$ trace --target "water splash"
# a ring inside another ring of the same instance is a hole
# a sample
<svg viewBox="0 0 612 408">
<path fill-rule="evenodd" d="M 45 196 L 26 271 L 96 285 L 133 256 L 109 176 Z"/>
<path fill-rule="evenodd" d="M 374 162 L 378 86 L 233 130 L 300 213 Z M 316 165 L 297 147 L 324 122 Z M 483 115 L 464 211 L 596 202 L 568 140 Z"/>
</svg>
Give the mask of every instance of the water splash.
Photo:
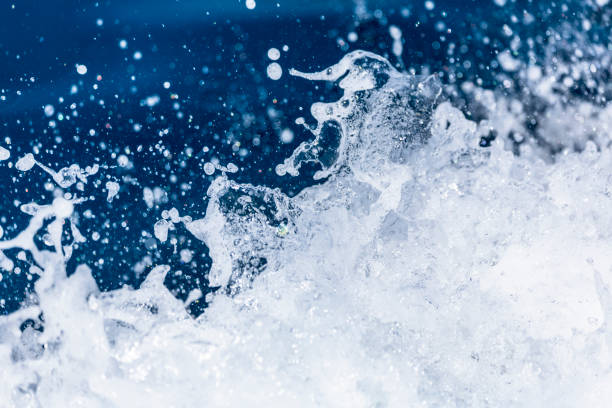
<svg viewBox="0 0 612 408">
<path fill-rule="evenodd" d="M 339 81 L 339 87 L 344 90 L 343 97 L 338 102 L 312 104 L 311 113 L 318 123 L 313 131 L 314 141 L 302 143 L 290 157 L 276 167 L 277 174 L 297 175 L 300 168 L 305 162 L 315 162 L 323 168 L 314 175 L 315 179 L 326 178 L 343 166 L 348 166 L 357 174 L 368 178 L 370 182 L 376 182 L 372 170 L 385 161 L 396 163 L 405 162 L 413 148 L 426 142 L 429 137 L 430 117 L 441 91 L 441 86 L 434 76 L 424 77 L 399 73 L 384 58 L 368 52 L 355 51 L 348 54 L 337 64 L 321 72 L 306 74 L 293 69 L 292 75 L 315 81 Z M 382 132 L 388 135 L 388 143 L 380 143 L 379 136 Z"/>
<path fill-rule="evenodd" d="M 225 173 L 210 185 L 205 218 L 193 220 L 171 208 L 154 234 L 163 241 L 168 228 L 185 228 L 208 245 L 213 262 L 209 281 L 222 289 L 206 297 L 211 306 L 198 319 L 191 319 L 180 302 L 162 284 L 170 268 L 156 265 L 140 288 L 100 293 L 86 265 L 66 278 L 66 251 L 61 236 L 75 203 L 59 197 L 49 206 L 28 207 L 31 223 L 20 235 L 0 243 L 0 249 L 18 248 L 31 253 L 38 274 L 35 303 L 0 319 L 0 399 L 16 406 L 196 406 L 204 403 L 214 406 L 606 406 L 610 386 L 609 290 L 612 279 L 610 193 L 612 150 L 587 139 L 582 150 L 546 157 L 534 144 L 524 143 L 517 154 L 506 145 L 509 133 L 521 126 L 521 110 L 506 98 L 474 88 L 482 101 L 490 101 L 487 119 L 476 124 L 443 98 L 437 78 L 399 73 L 382 57 L 358 50 L 326 70 L 311 74 L 290 72 L 308 80 L 338 81 L 345 94 L 337 102 L 313 104 L 314 140 L 300 145 L 276 171 L 296 176 L 304 162 L 313 161 L 322 168 L 315 177 L 326 181 L 290 197 L 275 189 L 232 182 Z M 33 238 L 39 229 L 47 231 L 53 250 L 38 250 Z M 144 190 L 146 205 L 153 203 L 153 190 Z M 23 169 L 34 166 L 33 157 L 21 163 Z M 493 129 L 500 135 L 481 143 Z"/>
<path fill-rule="evenodd" d="M 77 164 L 72 164 L 59 170 L 57 172 L 37 161 L 32 153 L 28 153 L 18 160 L 15 165 L 16 169 L 23 172 L 29 171 L 36 165 L 50 175 L 59 187 L 63 188 L 67 188 L 80 181 L 80 182 L 87 183 L 87 178 L 98 173 L 100 166 L 96 164 L 87 167 L 83 169 Z"/>
</svg>

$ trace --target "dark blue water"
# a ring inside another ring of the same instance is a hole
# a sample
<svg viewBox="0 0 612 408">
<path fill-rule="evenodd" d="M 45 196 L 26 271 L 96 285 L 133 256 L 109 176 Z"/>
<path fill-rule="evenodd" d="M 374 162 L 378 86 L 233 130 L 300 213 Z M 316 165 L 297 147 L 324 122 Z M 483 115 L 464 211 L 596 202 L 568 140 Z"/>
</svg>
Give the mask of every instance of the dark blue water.
<svg viewBox="0 0 612 408">
<path fill-rule="evenodd" d="M 239 0 L 172 0 L 38 1 L 0 2 L 0 146 L 10 146 L 12 162 L 25 153 L 36 151 L 37 160 L 57 170 L 76 162 L 82 166 L 94 164 L 107 165 L 81 191 L 69 190 L 90 199 L 78 208 L 81 215 L 90 209 L 92 216 L 79 218 L 79 227 L 89 240 L 76 248 L 69 264 L 69 274 L 79 263 L 88 263 L 101 289 L 108 290 L 127 285 L 138 286 L 150 267 L 141 273 L 133 267 L 147 256 L 149 264 L 169 263 L 173 268 L 165 283 L 182 300 L 194 287 L 209 293 L 206 276 L 210 263 L 206 247 L 181 227 L 170 234 L 195 254 L 192 260 L 185 263 L 169 242 L 162 244 L 153 237 L 153 225 L 164 209 L 177 208 L 181 214 L 201 218 L 206 210 L 206 190 L 214 176 L 206 176 L 202 165 L 214 159 L 240 167 L 232 179 L 275 187 L 292 194 L 313 183 L 314 166 L 295 178 L 277 176 L 273 168 L 311 135 L 293 122 L 300 115 L 309 121 L 308 108 L 315 100 L 333 99 L 339 90 L 332 85 L 314 87 L 287 74 L 292 66 L 308 72 L 331 65 L 352 49 L 366 49 L 387 57 L 400 68 L 438 73 L 450 98 L 469 116 L 479 115 L 452 85 L 469 79 L 489 88 L 500 88 L 499 65 L 492 64 L 498 51 L 506 49 L 514 36 L 505 34 L 501 28 L 504 23 L 520 37 L 536 39 L 533 45 L 521 44 L 517 58 L 543 58 L 538 50 L 559 32 L 559 42 L 572 40 L 562 36 L 564 24 L 574 27 L 585 17 L 603 23 L 588 34 L 593 42 L 607 42 L 606 25 L 610 10 L 595 10 L 579 1 L 569 7 L 553 2 L 509 1 L 504 9 L 489 1 L 436 1 L 432 7 L 424 2 L 368 1 L 366 15 L 357 15 L 354 1 L 259 1 L 252 11 Z M 19 210 L 19 204 L 32 202 L 49 203 L 54 193 L 44 188 L 51 178 L 39 169 L 23 174 L 0 162 L 0 184 L 4 199 L 0 202 L 0 222 L 6 238 L 23 229 L 30 217 Z M 14 311 L 29 295 L 34 277 L 27 273 L 28 261 L 15 261 L 19 270 L 4 274 L 0 286 L 0 314 Z M 279 61 L 285 72 L 278 82 L 266 77 L 267 49 L 287 47 Z M 401 62 L 391 52 L 390 23 L 402 29 L 405 48 Z M 162 187 L 167 198 L 149 209 L 143 199 L 143 187 Z M 121 186 L 120 194 L 109 204 L 103 187 L 107 180 L 117 180 Z M 286 145 L 279 140 L 280 132 L 289 127 L 296 137 Z M 118 167 L 117 157 L 127 155 L 134 168 Z M 142 102 L 155 94 L 160 102 L 152 107 Z M 191 307 L 194 314 L 200 313 L 206 304 L 195 302 Z M 596 97 L 587 89 L 574 90 L 586 98 Z M 79 75 L 75 64 L 86 64 L 87 74 Z M 54 113 L 48 118 L 43 107 L 52 104 Z M 536 23 L 525 24 L 525 15 L 532 15 Z M 349 32 L 358 34 L 355 42 L 347 41 Z M 15 251 L 6 254 L 16 260 Z M 96 231 L 100 239 L 90 239 Z"/>
</svg>

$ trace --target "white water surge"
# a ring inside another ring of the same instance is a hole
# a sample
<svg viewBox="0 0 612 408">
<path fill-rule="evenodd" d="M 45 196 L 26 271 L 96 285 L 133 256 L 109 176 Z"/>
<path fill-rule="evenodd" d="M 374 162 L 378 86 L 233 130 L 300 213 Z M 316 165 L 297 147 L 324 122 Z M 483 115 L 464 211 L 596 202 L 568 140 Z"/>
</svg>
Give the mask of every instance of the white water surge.
<svg viewBox="0 0 612 408">
<path fill-rule="evenodd" d="M 67 278 L 63 264 L 66 255 L 59 238 L 64 220 L 70 217 L 72 204 L 62 198 L 35 214 L 29 227 L 15 239 L 0 243 L 0 248 L 20 247 L 33 252 L 41 277 L 36 284 L 38 302 L 0 320 L 0 407 L 234 407 L 238 406 L 417 407 L 607 406 L 612 397 L 612 296 L 609 289 L 612 282 L 612 153 L 605 143 L 586 142 L 583 152 L 558 155 L 553 163 L 533 145 L 523 143 L 519 157 L 504 147 L 503 136 L 519 125 L 520 108 L 484 90 L 481 98 L 492 98 L 488 121 L 474 124 L 447 102 L 439 101 L 440 85 L 435 79 L 397 73 L 381 56 L 356 51 L 320 74 L 296 74 L 311 80 L 339 80 L 345 94 L 338 102 L 312 105 L 312 113 L 318 122 L 312 142 L 302 144 L 277 170 L 281 174 L 297 174 L 304 161 L 318 162 L 322 168 L 316 177 L 329 179 L 291 198 L 265 187 L 237 184 L 221 175 L 210 188 L 206 218 L 198 220 L 182 219 L 189 231 L 208 245 L 214 263 L 210 275 L 211 285 L 222 286 L 206 311 L 195 321 L 162 284 L 169 267 L 155 266 L 140 289 L 100 293 L 86 265 Z M 45 218 L 56 219 L 47 227 L 56 244 L 54 252 L 36 250 L 31 237 Z M 42 312 L 45 332 L 18 328 L 25 318 L 37 319 Z M 494 128 L 501 135 L 487 148 L 478 147 L 480 137 Z M 599 140 L 610 140 L 610 133 L 599 133 Z"/>
</svg>

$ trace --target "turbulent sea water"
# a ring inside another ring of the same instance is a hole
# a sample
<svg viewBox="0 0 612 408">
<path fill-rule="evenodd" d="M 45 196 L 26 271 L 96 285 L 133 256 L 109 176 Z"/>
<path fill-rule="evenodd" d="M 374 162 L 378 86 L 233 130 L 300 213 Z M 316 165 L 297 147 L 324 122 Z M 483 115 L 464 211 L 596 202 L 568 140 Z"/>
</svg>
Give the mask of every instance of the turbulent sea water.
<svg viewBox="0 0 612 408">
<path fill-rule="evenodd" d="M 546 5 L 498 0 L 488 3 L 490 22 L 470 14 L 466 25 L 456 21 L 459 5 L 350 2 L 350 21 L 327 32 L 339 58 L 329 64 L 284 60 L 286 53 L 300 53 L 299 45 L 266 47 L 260 62 L 251 66 L 257 80 L 243 82 L 218 104 L 227 122 L 198 127 L 196 93 L 174 94 L 174 87 L 219 87 L 224 78 L 207 79 L 208 69 L 199 68 L 203 83 L 160 80 L 157 92 L 131 92 L 148 114 L 128 120 L 111 107 L 89 112 L 85 101 L 42 101 L 37 118 L 48 128 L 44 136 L 28 135 L 35 119 L 14 125 L 15 112 L 4 106 L 5 136 L 0 153 L 6 204 L 1 222 L 0 263 L 4 285 L 0 331 L 0 407 L 234 407 L 238 406 L 355 407 L 606 407 L 612 399 L 612 111 L 609 103 L 612 48 L 609 44 L 611 9 L 604 0 Z M 455 42 L 449 17 L 460 30 L 474 29 L 466 42 Z M 435 51 L 409 61 L 418 39 Z M 83 60 L 70 68 L 74 77 L 94 75 Z M 237 4 L 244 13 L 270 6 L 248 1 Z M 128 72 L 147 52 L 130 50 Z M 131 99 L 116 91 L 127 118 Z M 62 127 L 66 119 L 79 124 L 73 135 Z M 76 95 L 92 85 L 75 79 Z M 415 22 L 431 30 L 420 36 L 414 33 Z M 15 96 L 8 85 L 0 106 Z M 89 103 L 100 105 L 101 96 L 92 91 Z M 113 124 L 124 126 L 123 135 L 112 134 Z M 91 82 L 104 89 L 103 73 Z M 9 290 L 22 284 L 22 298 Z M 251 64 L 245 55 L 233 63 Z"/>
</svg>

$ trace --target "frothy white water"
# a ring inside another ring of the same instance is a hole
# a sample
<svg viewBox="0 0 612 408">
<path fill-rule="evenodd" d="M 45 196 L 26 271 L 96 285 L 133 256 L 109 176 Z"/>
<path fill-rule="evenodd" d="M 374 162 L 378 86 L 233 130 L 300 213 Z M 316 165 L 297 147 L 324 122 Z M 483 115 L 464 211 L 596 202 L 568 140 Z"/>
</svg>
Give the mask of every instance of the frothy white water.
<svg viewBox="0 0 612 408">
<path fill-rule="evenodd" d="M 490 119 L 477 125 L 448 103 L 438 103 L 440 87 L 434 77 L 418 77 L 397 73 L 382 57 L 357 51 L 321 74 L 297 74 L 312 80 L 340 80 L 345 95 L 336 103 L 312 105 L 312 114 L 318 122 L 312 142 L 302 144 L 277 171 L 296 175 L 304 161 L 315 161 L 323 167 L 316 177 L 329 179 L 291 198 L 270 188 L 236 184 L 223 175 L 210 186 L 206 217 L 195 221 L 173 213 L 164 218 L 164 231 L 180 221 L 209 247 L 213 262 L 210 283 L 222 287 L 204 314 L 194 320 L 162 284 L 169 267 L 155 266 L 140 289 L 100 293 L 86 265 L 66 278 L 60 235 L 63 221 L 72 213 L 72 202 L 60 199 L 34 214 L 30 225 L 18 238 L 0 243 L 0 248 L 20 247 L 32 251 L 42 278 L 35 284 L 39 302 L 0 320 L 0 400 L 7 406 L 161 407 L 224 406 L 606 406 L 611 397 L 612 296 L 609 289 L 612 278 L 611 150 L 603 143 L 585 142 L 583 152 L 562 154 L 551 164 L 534 146 L 523 145 L 520 158 L 505 148 L 501 136 L 487 149 L 478 148 L 479 137 L 494 128 L 502 135 L 519 122 L 501 113 L 510 104 L 493 96 Z M 54 252 L 37 250 L 31 238 L 47 218 L 55 219 L 48 228 L 56 247 Z M 35 319 L 43 312 L 45 332 L 18 328 L 25 318 Z"/>
</svg>

